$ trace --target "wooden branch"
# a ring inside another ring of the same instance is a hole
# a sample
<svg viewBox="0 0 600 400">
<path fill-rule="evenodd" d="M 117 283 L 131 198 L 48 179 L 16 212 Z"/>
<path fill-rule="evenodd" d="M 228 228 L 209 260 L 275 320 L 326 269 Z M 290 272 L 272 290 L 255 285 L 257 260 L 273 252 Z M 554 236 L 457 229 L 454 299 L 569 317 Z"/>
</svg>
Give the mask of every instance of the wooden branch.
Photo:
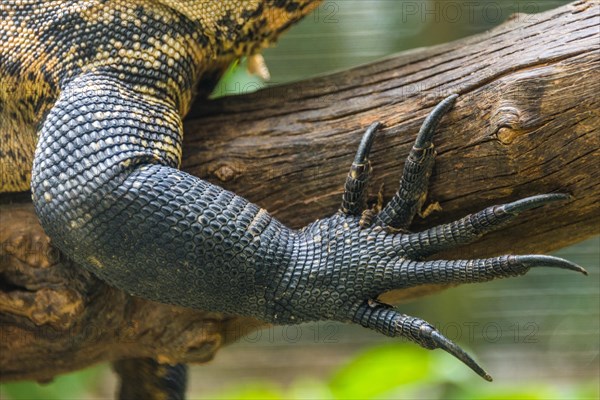
<svg viewBox="0 0 600 400">
<path fill-rule="evenodd" d="M 519 15 L 491 32 L 440 46 L 408 52 L 383 61 L 327 76 L 246 95 L 197 104 L 186 124 L 184 169 L 243 195 L 267 209 L 290 226 L 298 227 L 337 210 L 343 182 L 364 128 L 377 119 L 385 124 L 371 152 L 374 165 L 374 194 L 382 183 L 388 198 L 396 188 L 403 160 L 424 117 L 438 101 L 454 91 L 462 94 L 452 112 L 444 119 L 435 140 L 439 153 L 428 200 L 440 203 L 443 210 L 416 222 L 416 229 L 456 219 L 489 205 L 539 193 L 556 191 L 572 193 L 575 201 L 527 213 L 504 230 L 460 251 L 448 253 L 447 257 L 491 256 L 502 253 L 547 252 L 596 234 L 600 225 L 600 105 L 599 10 L 597 1 L 579 1 L 561 8 L 538 15 Z M 60 373 L 75 370 L 96 362 L 126 358 L 153 357 L 165 362 L 203 362 L 209 360 L 220 346 L 259 326 L 261 322 L 157 304 L 129 296 L 108 286 L 53 252 L 33 213 L 30 203 L 0 205 L 0 371 L 2 380 L 21 379 L 47 380 Z M 397 300 L 417 294 L 394 292 L 385 299 Z"/>
</svg>

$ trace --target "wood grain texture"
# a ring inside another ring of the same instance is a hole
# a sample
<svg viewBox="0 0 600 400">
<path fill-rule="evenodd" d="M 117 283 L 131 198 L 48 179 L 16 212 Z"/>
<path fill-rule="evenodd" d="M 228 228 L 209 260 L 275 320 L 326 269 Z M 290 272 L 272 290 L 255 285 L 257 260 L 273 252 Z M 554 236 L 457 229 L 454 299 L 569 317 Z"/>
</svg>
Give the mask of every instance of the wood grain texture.
<svg viewBox="0 0 600 400">
<path fill-rule="evenodd" d="M 435 140 L 439 152 L 429 194 L 429 202 L 439 202 L 443 210 L 415 222 L 415 230 L 458 218 L 489 205 L 539 193 L 559 191 L 573 194 L 575 201 L 528 212 L 504 230 L 445 256 L 466 258 L 509 253 L 548 252 L 598 233 L 600 224 L 600 96 L 600 18 L 598 1 L 580 1 L 542 14 L 514 16 L 511 21 L 487 33 L 432 48 L 419 49 L 344 72 L 237 97 L 198 102 L 186 123 L 184 170 L 235 191 L 267 209 L 285 223 L 296 228 L 338 210 L 343 182 L 364 128 L 377 119 L 385 124 L 373 148 L 374 179 L 372 195 L 383 183 L 388 200 L 396 188 L 404 158 L 424 117 L 438 101 L 454 91 L 461 95 L 453 111 L 443 121 Z M 47 380 L 58 374 L 106 360 L 152 357 L 164 362 L 206 362 L 223 345 L 258 327 L 261 322 L 163 305 L 132 297 L 107 286 L 56 253 L 40 227 L 30 205 L 4 196 L 0 211 L 0 378 L 4 380 L 25 379 Z M 396 301 L 419 294 L 395 292 L 384 298 Z"/>
</svg>

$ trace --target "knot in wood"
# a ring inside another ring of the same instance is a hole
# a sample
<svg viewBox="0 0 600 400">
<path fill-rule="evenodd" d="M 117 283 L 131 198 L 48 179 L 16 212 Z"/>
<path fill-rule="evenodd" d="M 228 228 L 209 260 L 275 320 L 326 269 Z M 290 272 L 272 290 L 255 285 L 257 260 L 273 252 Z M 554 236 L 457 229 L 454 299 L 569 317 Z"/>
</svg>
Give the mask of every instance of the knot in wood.
<svg viewBox="0 0 600 400">
<path fill-rule="evenodd" d="M 236 174 L 236 173 L 232 167 L 228 165 L 221 165 L 221 166 L 217 168 L 214 172 L 214 174 L 220 181 L 225 182 L 231 181 L 231 180 L 235 178 Z"/>
<path fill-rule="evenodd" d="M 516 137 L 520 136 L 524 132 L 522 124 L 522 114 L 520 110 L 513 106 L 503 106 L 498 108 L 492 116 L 490 123 L 491 127 L 493 130 L 492 136 L 496 138 L 504 145 L 508 145 L 512 143 Z"/>
</svg>

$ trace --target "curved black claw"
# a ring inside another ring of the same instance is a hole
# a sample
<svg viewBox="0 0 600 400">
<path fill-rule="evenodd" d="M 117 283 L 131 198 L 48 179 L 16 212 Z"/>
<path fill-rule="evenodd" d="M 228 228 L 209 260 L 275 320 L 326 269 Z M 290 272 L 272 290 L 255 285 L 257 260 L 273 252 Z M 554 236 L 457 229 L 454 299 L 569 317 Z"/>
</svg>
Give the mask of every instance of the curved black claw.
<svg viewBox="0 0 600 400">
<path fill-rule="evenodd" d="M 510 222 L 522 212 L 554 202 L 570 200 L 571 196 L 567 194 L 557 193 L 552 193 L 533 196 L 518 200 L 511 203 L 497 205 L 488 207 L 476 213 L 468 215 L 460 219 L 447 224 L 439 225 L 424 231 L 407 235 L 399 238 L 399 246 L 405 249 L 408 255 L 420 259 L 427 257 L 438 252 L 473 242 L 487 233 L 497 230 Z"/>
<path fill-rule="evenodd" d="M 581 267 L 569 261 L 556 257 L 541 255 L 528 255 L 518 256 L 511 255 L 482 259 L 444 260 L 408 261 L 400 258 L 390 270 L 391 274 L 390 282 L 383 287 L 384 290 L 413 287 L 421 285 L 434 284 L 458 284 L 487 282 L 495 279 L 512 277 L 526 274 L 531 268 L 540 267 L 552 267 L 570 270 L 587 275 L 587 271 Z"/>
<path fill-rule="evenodd" d="M 340 209 L 344 213 L 350 215 L 359 215 L 364 209 L 366 205 L 366 191 L 371 174 L 371 167 L 368 157 L 375 137 L 375 133 L 381 126 L 381 122 L 375 122 L 369 126 L 363 136 L 355 157 L 347 177 L 344 188 L 344 192 Z"/>
<path fill-rule="evenodd" d="M 441 349 L 452 355 L 461 361 L 476 373 L 487 381 L 491 382 L 493 379 L 483 368 L 472 359 L 472 357 L 456 344 L 445 337 L 437 331 L 431 328 L 431 330 L 428 334 L 432 341 L 435 343 L 436 347 Z"/>
<path fill-rule="evenodd" d="M 545 194 L 533 196 L 525 198 L 509 203 L 503 205 L 498 207 L 497 210 L 512 214 L 517 214 L 521 212 L 542 206 L 552 202 L 561 201 L 571 200 L 572 196 L 562 193 L 548 193 L 550 194 Z"/>
<path fill-rule="evenodd" d="M 358 323 L 367 328 L 373 329 L 391 337 L 404 337 L 414 342 L 427 349 L 432 349 L 439 348 L 447 352 L 457 358 L 479 375 L 488 381 L 492 380 L 491 376 L 480 366 L 463 350 L 457 345 L 445 337 L 435 329 L 432 325 L 421 319 L 404 314 L 399 313 L 387 305 L 380 303 L 374 305 L 370 302 L 364 302 L 357 310 L 352 319 L 354 322 Z"/>
<path fill-rule="evenodd" d="M 435 154 L 432 138 L 436 128 L 442 118 L 452 107 L 458 97 L 456 93 L 440 102 L 426 118 L 422 125 L 412 148 L 405 163 L 402 176 L 400 182 L 400 186 L 394 196 L 375 218 L 373 222 L 377 226 L 387 227 L 398 230 L 407 230 L 415 215 L 421 208 L 425 200 L 429 178 L 431 174 L 434 162 Z"/>
<path fill-rule="evenodd" d="M 453 94 L 439 103 L 425 119 L 421 127 L 414 145 L 415 148 L 422 149 L 428 147 L 431 142 L 434 132 L 443 116 L 452 108 L 459 96 L 458 94 Z"/>
<path fill-rule="evenodd" d="M 376 131 L 382 126 L 381 122 L 375 122 L 369 126 L 363 135 L 360 143 L 354 160 L 354 164 L 363 164 L 367 161 L 375 136 Z"/>
<path fill-rule="evenodd" d="M 582 267 L 574 263 L 564 259 L 558 257 L 543 255 L 521 255 L 517 256 L 513 256 L 516 262 L 525 266 L 529 268 L 540 267 L 551 267 L 572 270 L 583 274 L 588 276 L 588 272 Z"/>
</svg>

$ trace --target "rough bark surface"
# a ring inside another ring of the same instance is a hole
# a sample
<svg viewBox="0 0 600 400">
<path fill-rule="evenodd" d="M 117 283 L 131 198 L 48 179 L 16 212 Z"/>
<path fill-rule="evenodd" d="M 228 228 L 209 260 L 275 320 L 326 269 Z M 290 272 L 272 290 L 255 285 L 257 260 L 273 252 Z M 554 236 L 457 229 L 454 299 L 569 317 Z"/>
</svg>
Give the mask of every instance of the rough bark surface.
<svg viewBox="0 0 600 400">
<path fill-rule="evenodd" d="M 383 183 L 386 199 L 395 191 L 402 164 L 422 120 L 434 104 L 450 93 L 462 94 L 452 112 L 444 119 L 435 140 L 439 152 L 430 187 L 429 202 L 439 202 L 442 210 L 416 222 L 417 229 L 456 219 L 486 206 L 534 194 L 558 191 L 572 193 L 573 202 L 527 213 L 505 229 L 472 245 L 442 256 L 463 258 L 506 253 L 536 253 L 552 251 L 598 233 L 600 224 L 600 96 L 600 5 L 598 1 L 578 1 L 562 8 L 536 15 L 515 15 L 512 20 L 491 32 L 432 48 L 420 49 L 344 72 L 237 97 L 199 102 L 186 123 L 185 170 L 236 192 L 261 205 L 290 226 L 299 227 L 316 218 L 334 213 L 339 205 L 343 183 L 363 130 L 373 121 L 383 121 L 385 128 L 379 133 L 372 154 L 374 168 L 373 197 Z M 151 357 L 163 362 L 206 362 L 219 347 L 260 326 L 261 322 L 153 303 L 110 288 L 56 253 L 38 223 L 30 204 L 4 195 L 0 211 L 0 379 L 45 379 L 101 361 Z M 383 296 L 386 301 L 397 301 L 419 294 L 395 292 Z"/>
</svg>

